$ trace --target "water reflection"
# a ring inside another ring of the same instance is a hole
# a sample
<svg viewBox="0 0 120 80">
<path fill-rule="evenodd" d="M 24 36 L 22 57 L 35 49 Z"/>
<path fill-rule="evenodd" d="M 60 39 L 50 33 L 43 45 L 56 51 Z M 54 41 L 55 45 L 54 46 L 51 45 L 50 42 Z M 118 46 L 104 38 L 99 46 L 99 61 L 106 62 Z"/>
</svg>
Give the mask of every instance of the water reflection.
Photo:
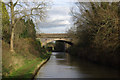
<svg viewBox="0 0 120 80">
<path fill-rule="evenodd" d="M 119 78 L 119 76 L 120 76 L 118 71 L 111 68 L 105 67 L 106 66 L 101 66 L 96 64 L 90 63 L 92 62 L 82 60 L 72 57 L 68 54 L 63 52 L 53 52 L 51 57 L 49 61 L 41 68 L 38 75 L 37 74 L 37 78 Z"/>
</svg>

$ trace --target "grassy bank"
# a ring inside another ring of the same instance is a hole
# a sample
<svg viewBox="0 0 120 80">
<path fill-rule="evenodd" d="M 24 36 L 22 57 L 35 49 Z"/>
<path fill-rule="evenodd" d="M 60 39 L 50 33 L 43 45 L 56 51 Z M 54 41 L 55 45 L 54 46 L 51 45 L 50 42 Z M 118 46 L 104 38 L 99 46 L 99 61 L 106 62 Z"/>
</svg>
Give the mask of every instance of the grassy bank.
<svg viewBox="0 0 120 80">
<path fill-rule="evenodd" d="M 36 27 L 32 18 L 28 17 L 23 18 L 19 18 L 14 15 L 12 18 L 11 15 L 8 14 L 8 9 L 6 9 L 6 3 L 2 2 L 2 77 L 5 78 L 19 78 L 17 77 L 26 78 L 31 78 L 34 72 L 37 67 L 37 65 L 41 63 L 45 60 L 50 56 L 46 49 L 42 48 L 41 45 L 40 41 L 37 41 L 36 38 Z M 13 6 L 9 8 L 13 8 L 13 12 L 11 13 L 14 13 L 14 9 Z M 14 3 L 12 1 L 10 3 L 14 5 Z M 13 21 L 15 23 L 12 23 Z M 10 22 L 11 20 L 12 22 Z M 19 13 L 18 14 L 19 16 Z"/>
<path fill-rule="evenodd" d="M 26 64 L 21 67 L 17 70 L 12 72 L 10 75 L 10 77 L 17 78 L 32 78 L 34 74 L 36 69 L 37 69 L 39 64 L 43 63 L 46 59 L 42 59 L 38 58 L 32 61 L 27 61 Z"/>
<path fill-rule="evenodd" d="M 40 64 L 44 62 L 44 61 L 50 57 L 50 52 L 48 52 L 44 49 L 42 47 L 38 47 L 41 46 L 37 44 L 39 43 L 34 40 L 30 39 L 23 39 L 18 42 L 20 43 L 16 43 L 16 45 L 18 44 L 19 46 L 16 46 L 15 51 L 14 53 L 11 53 L 9 49 L 9 44 L 3 41 L 3 56 L 2 54 L 3 63 L 2 68 L 3 66 L 3 78 L 32 78 L 35 73 L 36 69 L 38 68 Z M 20 45 L 21 44 L 23 45 Z"/>
</svg>

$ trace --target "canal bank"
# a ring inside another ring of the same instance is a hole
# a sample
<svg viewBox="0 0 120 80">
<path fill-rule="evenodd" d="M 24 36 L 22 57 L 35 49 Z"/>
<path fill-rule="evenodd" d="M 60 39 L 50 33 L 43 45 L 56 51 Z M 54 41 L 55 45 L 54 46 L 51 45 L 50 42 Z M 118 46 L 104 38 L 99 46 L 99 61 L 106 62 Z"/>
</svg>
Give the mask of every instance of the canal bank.
<svg viewBox="0 0 120 80">
<path fill-rule="evenodd" d="M 51 58 L 49 57 L 48 59 L 44 60 L 39 64 L 37 66 L 33 73 L 33 75 L 32 80 L 34 80 L 35 76 L 39 73 L 38 72 L 43 65 Z"/>
<path fill-rule="evenodd" d="M 77 58 L 73 57 L 66 53 L 62 52 L 53 52 L 49 61 L 44 65 L 41 68 L 38 72 L 38 73 L 35 78 L 37 79 L 41 78 L 45 79 L 43 78 L 120 78 L 119 71 L 115 69 L 110 68 L 105 66 L 100 65 L 91 63 L 92 62 L 87 61 Z"/>
</svg>

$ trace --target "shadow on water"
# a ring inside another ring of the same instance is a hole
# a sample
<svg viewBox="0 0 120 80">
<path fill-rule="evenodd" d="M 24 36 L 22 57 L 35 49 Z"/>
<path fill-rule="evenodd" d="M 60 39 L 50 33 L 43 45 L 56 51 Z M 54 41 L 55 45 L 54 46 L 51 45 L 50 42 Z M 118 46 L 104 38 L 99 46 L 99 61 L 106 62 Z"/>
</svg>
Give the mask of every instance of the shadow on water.
<svg viewBox="0 0 120 80">
<path fill-rule="evenodd" d="M 58 65 L 67 65 L 71 66 L 71 69 L 76 68 L 79 72 L 80 70 L 80 75 L 82 73 L 83 74 L 87 74 L 91 76 L 89 77 L 96 78 L 120 78 L 120 72 L 117 70 L 110 67 L 104 66 L 105 65 L 96 64 L 86 60 L 77 58 L 69 55 L 68 53 L 58 53 L 60 54 L 56 54 L 56 58 L 58 58 L 57 61 Z"/>
<path fill-rule="evenodd" d="M 51 58 L 40 70 L 38 76 L 37 74 L 37 78 L 120 78 L 119 71 L 115 69 L 114 69 L 104 66 L 96 64 L 93 63 L 89 61 L 85 61 L 85 60 L 73 57 L 68 54 L 64 52 L 52 52 L 52 54 Z"/>
</svg>

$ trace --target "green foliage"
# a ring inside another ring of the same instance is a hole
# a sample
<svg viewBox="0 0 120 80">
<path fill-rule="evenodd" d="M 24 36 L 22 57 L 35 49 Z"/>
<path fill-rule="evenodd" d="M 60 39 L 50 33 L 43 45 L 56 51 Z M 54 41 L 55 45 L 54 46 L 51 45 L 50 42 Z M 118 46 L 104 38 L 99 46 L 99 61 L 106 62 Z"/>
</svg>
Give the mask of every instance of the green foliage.
<svg viewBox="0 0 120 80">
<path fill-rule="evenodd" d="M 22 19 L 18 22 L 17 23 L 15 29 L 15 35 L 16 33 L 15 37 L 20 38 L 29 38 L 36 39 L 36 33 L 35 26 L 31 18 L 31 21 L 29 18 L 26 22 L 24 19 Z M 17 20 L 17 19 L 16 18 L 16 20 Z"/>
<path fill-rule="evenodd" d="M 24 33 L 21 33 L 20 37 L 26 38 L 30 37 L 34 39 L 36 38 L 36 33 L 35 26 L 32 20 L 28 19 L 25 23 L 25 27 L 26 26 L 23 32 Z"/>
<path fill-rule="evenodd" d="M 2 36 L 3 40 L 5 40 L 8 44 L 10 41 L 10 28 L 9 24 L 10 24 L 9 20 L 9 16 L 7 11 L 6 8 L 5 3 L 2 2 L 2 26 L 3 24 L 2 31 Z"/>
<path fill-rule="evenodd" d="M 8 25 L 9 25 L 9 17 L 8 13 L 6 9 L 5 3 L 2 2 L 2 24 L 3 26 Z"/>
<path fill-rule="evenodd" d="M 39 65 L 43 60 L 39 58 L 36 58 L 36 59 L 29 61 L 25 61 L 25 64 L 21 67 L 20 68 L 13 72 L 8 76 L 11 78 L 32 78 L 34 74 L 33 74 L 38 64 Z M 28 70 L 28 68 L 29 68 L 29 69 Z"/>
<path fill-rule="evenodd" d="M 20 19 L 19 22 L 16 23 L 15 32 L 14 30 L 15 34 L 15 41 L 20 39 L 21 38 L 20 35 L 22 34 L 26 27 L 25 24 L 25 20 L 24 19 Z M 17 21 L 19 19 L 14 20 Z"/>
</svg>

